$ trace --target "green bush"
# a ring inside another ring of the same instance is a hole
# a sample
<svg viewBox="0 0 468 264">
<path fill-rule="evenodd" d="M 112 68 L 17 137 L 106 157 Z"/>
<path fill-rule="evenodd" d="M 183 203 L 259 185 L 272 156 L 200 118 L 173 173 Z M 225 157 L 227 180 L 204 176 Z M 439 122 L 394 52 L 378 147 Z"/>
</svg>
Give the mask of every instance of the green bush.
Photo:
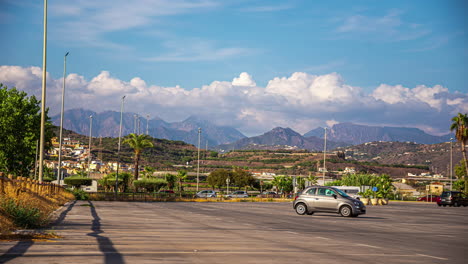
<svg viewBox="0 0 468 264">
<path fill-rule="evenodd" d="M 92 184 L 92 179 L 79 176 L 71 176 L 73 177 L 68 177 L 64 179 L 64 183 L 70 186 L 77 188 L 83 185 L 88 186 Z"/>
<path fill-rule="evenodd" d="M 155 179 L 145 179 L 134 181 L 133 183 L 136 190 L 139 191 L 142 189 L 144 189 L 148 192 L 154 192 L 167 185 L 168 183 L 166 180 L 157 178 Z"/>
<path fill-rule="evenodd" d="M 1 206 L 3 210 L 12 220 L 15 224 L 15 225 L 26 229 L 40 227 L 45 222 L 41 218 L 41 213 L 39 209 L 23 205 L 10 198 L 11 199 L 6 199 L 0 200 Z"/>
<path fill-rule="evenodd" d="M 89 200 L 89 194 L 83 190 L 81 189 L 73 189 L 72 192 L 75 197 L 76 200 Z"/>
</svg>

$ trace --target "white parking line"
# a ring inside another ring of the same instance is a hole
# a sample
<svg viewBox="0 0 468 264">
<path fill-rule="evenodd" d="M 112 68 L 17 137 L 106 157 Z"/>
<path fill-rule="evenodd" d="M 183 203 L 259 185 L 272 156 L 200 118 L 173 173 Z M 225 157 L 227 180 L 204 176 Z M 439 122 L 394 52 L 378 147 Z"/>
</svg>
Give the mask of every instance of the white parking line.
<svg viewBox="0 0 468 264">
<path fill-rule="evenodd" d="M 416 255 L 421 256 L 435 259 L 442 260 L 448 260 L 450 259 L 438 257 L 422 254 L 418 254 Z"/>
<path fill-rule="evenodd" d="M 315 237 L 319 239 L 330 240 L 330 238 L 320 237 Z"/>
<path fill-rule="evenodd" d="M 365 244 L 357 244 L 355 245 L 361 246 L 373 248 L 377 248 L 380 249 L 381 247 L 371 245 Z"/>
</svg>

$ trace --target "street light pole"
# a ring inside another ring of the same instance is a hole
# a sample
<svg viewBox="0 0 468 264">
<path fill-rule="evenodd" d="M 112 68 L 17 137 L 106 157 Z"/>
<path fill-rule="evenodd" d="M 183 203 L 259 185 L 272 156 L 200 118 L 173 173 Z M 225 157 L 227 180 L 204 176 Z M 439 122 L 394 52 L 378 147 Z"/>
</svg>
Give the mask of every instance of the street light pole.
<svg viewBox="0 0 468 264">
<path fill-rule="evenodd" d="M 325 185 L 325 180 L 326 164 L 326 152 L 327 146 L 326 148 L 327 138 L 327 128 L 324 128 L 324 154 L 323 171 L 323 185 Z"/>
<path fill-rule="evenodd" d="M 200 159 L 200 142 L 201 128 L 198 128 L 198 154 L 197 171 L 197 181 L 196 190 L 198 193 L 199 187 L 199 175 Z"/>
<path fill-rule="evenodd" d="M 43 177 L 43 167 L 44 153 L 45 137 L 46 105 L 46 74 L 47 40 L 47 0 L 44 0 L 44 11 L 43 34 L 43 56 L 42 79 L 42 88 L 41 111 L 40 137 L 39 160 L 39 166 L 38 181 L 42 183 Z"/>
<path fill-rule="evenodd" d="M 92 134 L 92 122 L 93 116 L 91 115 L 89 116 L 90 120 L 90 128 L 89 143 L 89 147 L 88 164 L 88 178 L 90 178 L 90 172 L 91 156 L 91 150 Z"/>
<path fill-rule="evenodd" d="M 450 189 L 452 192 L 453 170 L 453 163 L 452 165 L 453 159 L 452 157 L 453 153 L 453 147 L 452 142 L 453 144 L 453 138 L 450 138 Z"/>
<path fill-rule="evenodd" d="M 136 136 L 137 132 L 137 123 L 136 122 L 137 116 L 135 113 L 134 118 L 134 133 Z"/>
<path fill-rule="evenodd" d="M 118 185 L 118 176 L 120 161 L 120 154 L 121 144 L 122 126 L 123 114 L 124 102 L 125 96 L 122 97 L 121 108 L 120 119 L 119 138 L 118 143 L 117 162 L 116 178 L 115 183 L 115 193 L 116 199 L 117 201 Z"/>
<path fill-rule="evenodd" d="M 64 116 L 64 105 L 65 93 L 66 73 L 66 59 L 69 54 L 69 52 L 67 52 L 64 56 L 64 69 L 63 78 L 62 95 L 61 114 L 60 124 L 59 141 L 59 146 L 58 165 L 58 169 L 57 171 L 58 175 L 57 177 L 59 186 L 61 183 L 62 178 L 61 175 L 61 170 L 62 162 L 61 164 L 62 144 L 63 122 Z"/>
<path fill-rule="evenodd" d="M 147 119 L 147 121 L 146 119 L 147 123 L 146 126 L 147 124 L 146 129 L 146 135 L 150 136 L 149 135 L 149 114 L 146 115 Z"/>
</svg>

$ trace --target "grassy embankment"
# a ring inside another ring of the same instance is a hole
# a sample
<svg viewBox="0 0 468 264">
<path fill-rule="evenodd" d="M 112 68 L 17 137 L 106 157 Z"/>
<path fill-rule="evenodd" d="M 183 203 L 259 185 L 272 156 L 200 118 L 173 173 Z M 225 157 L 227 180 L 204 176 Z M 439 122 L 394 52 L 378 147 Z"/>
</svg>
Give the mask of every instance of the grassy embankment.
<svg viewBox="0 0 468 264">
<path fill-rule="evenodd" d="M 5 177 L 0 171 L 0 236 L 7 236 L 14 231 L 24 229 L 34 229 L 44 227 L 49 223 L 51 213 L 69 201 L 74 200 L 74 195 L 57 185 L 45 183 L 41 184 L 37 181 L 22 177 L 15 178 L 12 176 Z"/>
</svg>

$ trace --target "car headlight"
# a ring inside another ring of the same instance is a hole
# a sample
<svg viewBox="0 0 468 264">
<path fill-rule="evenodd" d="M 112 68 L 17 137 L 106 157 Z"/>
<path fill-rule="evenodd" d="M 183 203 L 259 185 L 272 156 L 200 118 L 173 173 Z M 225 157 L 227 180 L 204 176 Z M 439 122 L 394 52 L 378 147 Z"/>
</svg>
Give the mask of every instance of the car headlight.
<svg viewBox="0 0 468 264">
<path fill-rule="evenodd" d="M 360 203 L 356 201 L 354 201 L 354 205 L 357 207 L 360 207 Z"/>
</svg>

